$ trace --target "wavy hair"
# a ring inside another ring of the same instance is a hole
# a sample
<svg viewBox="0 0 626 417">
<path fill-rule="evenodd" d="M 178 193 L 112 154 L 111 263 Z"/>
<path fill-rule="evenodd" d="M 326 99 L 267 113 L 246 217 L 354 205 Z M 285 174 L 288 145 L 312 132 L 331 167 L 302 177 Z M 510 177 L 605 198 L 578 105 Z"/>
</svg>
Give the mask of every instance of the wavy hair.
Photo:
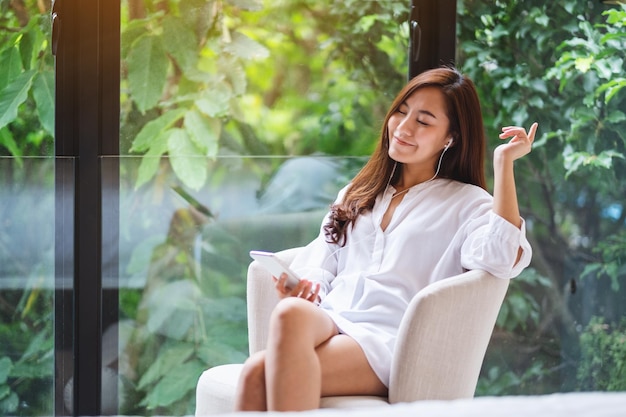
<svg viewBox="0 0 626 417">
<path fill-rule="evenodd" d="M 390 118 L 407 98 L 423 87 L 437 87 L 444 95 L 449 126 L 449 134 L 454 140 L 454 145 L 447 150 L 438 175 L 439 178 L 446 178 L 478 186 L 486 190 L 484 167 L 486 144 L 481 108 L 476 89 L 472 81 L 454 68 L 442 67 L 423 72 L 408 82 L 394 99 L 385 118 L 377 147 L 367 163 L 355 177 L 341 202 L 331 205 L 329 222 L 323 227 L 327 242 L 345 246 L 347 238 L 347 228 L 353 226 L 359 215 L 373 208 L 377 195 L 383 192 L 389 183 L 395 185 L 402 174 L 402 164 L 398 163 L 396 171 L 394 167 L 395 161 L 388 155 L 389 141 L 388 123 Z"/>
</svg>

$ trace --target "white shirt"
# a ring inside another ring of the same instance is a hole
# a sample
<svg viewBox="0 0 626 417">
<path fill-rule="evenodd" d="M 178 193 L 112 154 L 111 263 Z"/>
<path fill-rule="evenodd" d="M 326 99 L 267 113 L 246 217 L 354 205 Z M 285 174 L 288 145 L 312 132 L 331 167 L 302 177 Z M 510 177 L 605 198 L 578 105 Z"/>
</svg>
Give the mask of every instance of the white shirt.
<svg viewBox="0 0 626 417">
<path fill-rule="evenodd" d="M 379 225 L 395 191 L 392 187 L 377 197 L 372 210 L 359 216 L 353 228 L 348 227 L 347 244 L 343 247 L 328 243 L 322 229 L 319 236 L 302 250 L 290 266 L 301 277 L 320 283 L 321 307 L 332 317 L 341 332 L 353 337 L 360 345 L 374 371 L 383 383 L 388 387 L 391 361 L 400 321 L 412 297 L 430 283 L 474 269 L 485 270 L 500 278 L 506 279 L 516 277 L 530 262 L 532 251 L 525 235 L 525 224 L 519 229 L 492 211 L 492 196 L 480 187 L 445 179 L 437 179 L 413 186 L 397 207 L 385 231 Z M 515 264 L 520 246 L 523 252 L 520 261 Z M 342 199 L 348 187 L 339 192 L 338 201 Z"/>
</svg>

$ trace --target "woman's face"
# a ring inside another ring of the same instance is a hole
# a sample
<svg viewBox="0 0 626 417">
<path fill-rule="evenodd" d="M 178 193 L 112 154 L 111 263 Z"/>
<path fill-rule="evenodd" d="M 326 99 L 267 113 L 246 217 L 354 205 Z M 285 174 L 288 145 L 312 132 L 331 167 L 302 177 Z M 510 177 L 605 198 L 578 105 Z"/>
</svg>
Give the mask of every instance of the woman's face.
<svg viewBox="0 0 626 417">
<path fill-rule="evenodd" d="M 411 170 L 415 169 L 425 172 L 434 172 L 435 166 L 443 149 L 450 139 L 449 134 L 449 125 L 443 93 L 437 87 L 425 87 L 416 91 L 406 99 L 390 117 L 387 125 L 389 140 L 389 155 L 393 160 L 405 164 L 406 168 Z"/>
</svg>

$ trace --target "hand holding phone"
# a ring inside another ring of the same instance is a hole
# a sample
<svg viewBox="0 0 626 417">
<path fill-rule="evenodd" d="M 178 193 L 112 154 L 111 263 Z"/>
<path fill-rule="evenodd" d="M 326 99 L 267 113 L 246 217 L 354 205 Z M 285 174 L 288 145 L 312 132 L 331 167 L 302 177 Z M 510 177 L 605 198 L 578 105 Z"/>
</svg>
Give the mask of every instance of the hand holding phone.
<svg viewBox="0 0 626 417">
<path fill-rule="evenodd" d="M 286 286 L 289 288 L 295 288 L 301 279 L 296 274 L 289 269 L 288 265 L 277 257 L 274 253 L 261 251 L 250 251 L 250 256 L 264 266 L 277 280 L 283 273 L 287 274 Z"/>
</svg>

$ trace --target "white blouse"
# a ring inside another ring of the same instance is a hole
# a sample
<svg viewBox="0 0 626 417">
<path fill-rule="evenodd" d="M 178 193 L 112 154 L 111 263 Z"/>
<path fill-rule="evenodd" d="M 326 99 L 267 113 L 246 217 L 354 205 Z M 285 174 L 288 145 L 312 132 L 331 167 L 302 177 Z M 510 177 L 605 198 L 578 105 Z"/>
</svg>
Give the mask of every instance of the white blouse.
<svg viewBox="0 0 626 417">
<path fill-rule="evenodd" d="M 390 203 L 395 189 L 390 186 L 387 191 L 376 198 L 373 210 L 360 216 L 352 228 L 348 227 L 347 244 L 343 247 L 328 243 L 322 229 L 319 236 L 302 250 L 290 266 L 300 276 L 321 284 L 321 307 L 332 317 L 341 332 L 350 336 L 359 343 L 375 373 L 385 385 L 389 384 L 391 361 L 400 321 L 412 297 L 430 283 L 474 269 L 485 270 L 500 278 L 506 279 L 516 277 L 530 262 L 532 251 L 525 235 L 525 225 L 523 220 L 521 230 L 492 212 L 492 196 L 480 187 L 445 179 L 437 179 L 413 186 L 404 196 L 385 231 L 380 227 L 382 218 Z M 348 187 L 339 192 L 338 201 L 342 199 Z M 520 261 L 515 264 L 520 247 L 523 251 Z"/>
</svg>

